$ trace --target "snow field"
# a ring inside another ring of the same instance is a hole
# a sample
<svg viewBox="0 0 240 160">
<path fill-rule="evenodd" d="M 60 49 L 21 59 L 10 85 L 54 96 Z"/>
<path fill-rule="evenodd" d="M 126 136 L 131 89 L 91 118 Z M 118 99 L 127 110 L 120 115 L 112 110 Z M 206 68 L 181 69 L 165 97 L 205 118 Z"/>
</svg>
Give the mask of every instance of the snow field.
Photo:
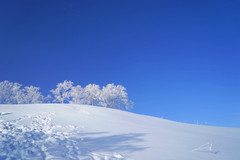
<svg viewBox="0 0 240 160">
<path fill-rule="evenodd" d="M 236 128 L 212 127 L 180 123 L 158 118 L 130 113 L 129 112 L 105 108 L 84 105 L 62 104 L 26 104 L 22 105 L 0 105 L 0 159 L 12 159 L 51 160 L 55 159 L 74 160 L 120 160 L 144 160 L 148 159 L 155 160 L 177 160 L 181 159 L 188 160 L 224 160 L 228 159 L 235 160 L 240 160 L 240 129 Z"/>
</svg>

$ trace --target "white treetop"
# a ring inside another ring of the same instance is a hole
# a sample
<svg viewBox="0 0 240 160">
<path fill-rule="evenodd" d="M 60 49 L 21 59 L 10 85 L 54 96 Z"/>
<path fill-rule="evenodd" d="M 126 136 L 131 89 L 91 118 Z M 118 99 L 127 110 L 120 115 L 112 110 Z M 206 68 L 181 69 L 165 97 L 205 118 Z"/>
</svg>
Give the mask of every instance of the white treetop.
<svg viewBox="0 0 240 160">
<path fill-rule="evenodd" d="M 44 96 L 39 92 L 40 88 L 38 87 L 30 86 L 29 88 L 28 86 L 23 89 L 24 93 L 23 92 L 24 98 L 23 96 L 24 100 L 24 103 L 29 104 L 39 103 L 43 103 L 44 99 Z"/>
<path fill-rule="evenodd" d="M 58 102 L 63 103 L 66 101 L 68 102 L 68 99 L 69 101 L 71 95 L 70 92 L 72 88 L 73 84 L 73 82 L 65 80 L 63 83 L 59 83 L 57 84 L 57 88 L 50 91 L 53 95 L 54 95 L 55 99 L 54 101 Z"/>
<path fill-rule="evenodd" d="M 126 88 L 121 85 L 108 84 L 101 89 L 99 85 L 95 84 L 89 84 L 83 88 L 79 85 L 73 87 L 73 82 L 65 80 L 64 82 L 57 84 L 56 89 L 50 90 L 54 98 L 52 99 L 51 94 L 45 97 L 41 94 L 39 87 L 29 86 L 22 88 L 22 85 L 18 83 L 14 83 L 7 81 L 0 82 L 0 104 L 28 104 L 49 102 L 53 101 L 63 103 L 84 104 L 101 106 L 109 108 L 124 109 L 128 109 L 134 104 L 128 100 L 128 95 L 126 91 Z"/>
<path fill-rule="evenodd" d="M 84 89 L 84 99 L 83 99 L 85 104 L 96 105 L 98 105 L 100 98 L 101 93 L 100 86 L 95 84 L 88 84 Z"/>
<path fill-rule="evenodd" d="M 105 107 L 110 108 L 114 108 L 121 109 L 125 107 L 127 110 L 132 104 L 132 102 L 129 102 L 128 99 L 128 94 L 127 96 L 126 88 L 120 85 L 115 86 L 114 84 L 107 84 L 104 88 L 103 86 L 101 97 L 101 104 Z"/>
<path fill-rule="evenodd" d="M 7 81 L 2 81 L 4 82 L 0 82 L 0 103 L 3 104 L 17 104 L 22 102 L 22 98 L 21 89 L 20 91 L 21 85 L 18 83 L 14 83 Z"/>
<path fill-rule="evenodd" d="M 79 85 L 75 86 L 73 86 L 70 92 L 70 96 L 72 97 L 72 101 L 71 99 L 70 103 L 78 104 L 82 104 L 82 100 L 84 97 L 84 93 L 83 95 L 84 91 L 83 88 Z"/>
</svg>

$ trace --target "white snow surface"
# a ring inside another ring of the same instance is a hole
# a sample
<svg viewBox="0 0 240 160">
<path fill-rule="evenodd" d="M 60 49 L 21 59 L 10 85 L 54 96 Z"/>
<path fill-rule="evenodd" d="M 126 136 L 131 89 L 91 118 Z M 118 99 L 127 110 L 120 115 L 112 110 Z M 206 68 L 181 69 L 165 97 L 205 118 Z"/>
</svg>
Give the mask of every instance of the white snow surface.
<svg viewBox="0 0 240 160">
<path fill-rule="evenodd" d="M 82 160 L 240 160 L 240 128 L 235 128 L 217 127 L 188 124 L 176 122 L 149 116 L 141 115 L 119 110 L 85 105 L 61 104 L 26 104 L 22 105 L 0 105 L 0 160 Z"/>
</svg>

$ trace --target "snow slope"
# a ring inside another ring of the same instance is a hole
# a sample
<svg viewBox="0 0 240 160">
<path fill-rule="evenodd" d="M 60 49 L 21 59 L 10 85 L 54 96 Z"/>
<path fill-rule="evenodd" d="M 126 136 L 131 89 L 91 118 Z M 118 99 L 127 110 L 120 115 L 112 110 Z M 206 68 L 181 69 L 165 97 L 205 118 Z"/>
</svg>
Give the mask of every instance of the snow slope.
<svg viewBox="0 0 240 160">
<path fill-rule="evenodd" d="M 240 160 L 240 128 L 235 128 L 213 127 L 180 123 L 158 118 L 130 113 L 123 111 L 105 108 L 84 105 L 62 104 L 27 104 L 23 105 L 0 105 L 0 159 L 35 160 L 47 159 L 50 160 L 89 160 L 147 160 Z"/>
</svg>

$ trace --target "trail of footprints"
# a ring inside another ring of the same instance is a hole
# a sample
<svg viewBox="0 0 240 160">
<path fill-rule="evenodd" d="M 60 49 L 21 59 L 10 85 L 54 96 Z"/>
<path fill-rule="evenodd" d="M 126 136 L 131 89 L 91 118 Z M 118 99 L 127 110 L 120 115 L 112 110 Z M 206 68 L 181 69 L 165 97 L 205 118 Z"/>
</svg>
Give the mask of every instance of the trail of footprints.
<svg viewBox="0 0 240 160">
<path fill-rule="evenodd" d="M 0 115 L 0 160 L 11 160 L 15 159 L 22 160 L 20 159 L 29 160 L 67 160 L 116 160 L 125 159 L 119 154 L 115 153 L 111 154 L 104 153 L 96 153 L 91 151 L 91 148 L 87 148 L 83 143 L 84 139 L 81 135 L 82 131 L 82 127 L 78 127 L 69 125 L 68 126 L 54 125 L 52 123 L 52 118 L 55 113 L 43 113 L 23 116 L 15 120 L 7 121 L 2 118 L 2 117 L 12 113 L 6 113 L 2 112 Z M 19 124 L 22 120 L 26 120 L 30 122 L 28 126 Z"/>
</svg>

